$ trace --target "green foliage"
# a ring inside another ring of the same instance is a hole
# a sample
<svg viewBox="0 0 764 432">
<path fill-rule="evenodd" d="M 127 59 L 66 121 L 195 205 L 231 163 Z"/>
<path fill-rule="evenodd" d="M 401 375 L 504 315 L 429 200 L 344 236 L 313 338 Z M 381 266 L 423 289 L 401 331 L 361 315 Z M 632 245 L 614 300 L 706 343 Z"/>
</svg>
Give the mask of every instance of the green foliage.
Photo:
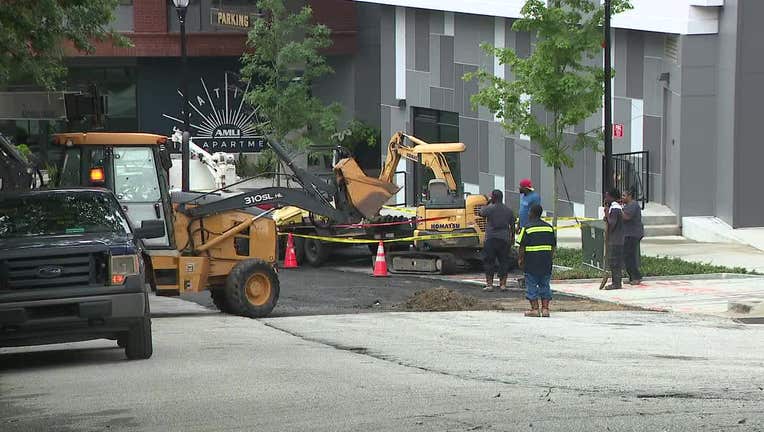
<svg viewBox="0 0 764 432">
<path fill-rule="evenodd" d="M 380 139 L 380 130 L 364 122 L 357 120 L 352 120 L 345 129 L 339 131 L 332 135 L 332 139 L 348 150 L 354 155 L 360 148 L 371 149 L 378 148 L 378 144 Z"/>
<path fill-rule="evenodd" d="M 573 167 L 574 159 L 572 152 L 588 147 L 598 149 L 602 132 L 596 131 L 580 133 L 575 143 L 565 143 L 564 131 L 581 123 L 600 108 L 604 92 L 604 70 L 596 59 L 602 49 L 604 9 L 599 3 L 588 0 L 551 0 L 549 7 L 546 0 L 527 0 L 521 11 L 522 17 L 513 23 L 513 31 L 528 32 L 537 36 L 535 46 L 530 56 L 522 59 L 510 48 L 496 48 L 488 44 L 480 46 L 486 53 L 497 58 L 501 64 L 509 66 L 514 80 L 507 81 L 484 69 L 464 75 L 463 80 L 477 80 L 481 88 L 471 99 L 474 106 L 481 105 L 494 112 L 508 132 L 527 135 L 540 146 L 542 159 L 555 170 L 555 179 L 560 167 Z M 612 0 L 612 12 L 616 14 L 631 7 L 628 0 Z M 541 107 L 551 115 L 551 122 L 541 121 L 532 113 L 531 107 Z M 555 217 L 558 192 L 555 188 Z"/>
<path fill-rule="evenodd" d="M 329 145 L 310 146 L 308 156 L 309 166 L 312 166 L 319 170 L 330 168 L 332 152 L 336 144 L 348 150 L 350 154 L 356 159 L 360 166 L 365 167 L 378 167 L 379 163 L 379 146 L 381 131 L 378 129 L 362 121 L 353 119 L 347 126 L 347 127 L 336 132 L 330 136 Z"/>
<path fill-rule="evenodd" d="M 130 45 L 127 39 L 113 32 L 109 27 L 114 19 L 114 11 L 120 0 L 80 0 L 72 1 L 50 0 L 11 0 L 0 2 L 0 64 L 0 84 L 25 76 L 30 76 L 34 82 L 52 89 L 66 71 L 62 61 L 65 43 L 70 42 L 76 49 L 89 53 L 93 51 L 93 42 L 111 38 L 117 45 Z"/>
<path fill-rule="evenodd" d="M 243 178 L 260 177 L 264 177 L 271 178 L 277 167 L 277 159 L 275 153 L 269 149 L 265 149 L 257 155 L 257 158 L 252 161 L 252 156 L 246 157 L 240 153 L 239 156 L 235 163 L 237 175 Z"/>
<path fill-rule="evenodd" d="M 32 152 L 28 145 L 24 144 L 19 144 L 15 146 L 19 151 L 21 155 L 25 158 L 27 162 L 30 160 L 30 156 L 32 155 Z"/>
<path fill-rule="evenodd" d="M 689 262 L 677 258 L 641 256 L 641 270 L 644 276 L 668 276 L 725 273 L 749 274 L 746 269 L 737 267 L 731 268 L 709 264 Z M 594 279 L 602 277 L 602 272 L 584 265 L 582 251 L 578 249 L 561 248 L 555 252 L 554 265 L 568 267 L 572 270 L 555 271 L 553 279 Z"/>
<path fill-rule="evenodd" d="M 290 142 L 294 146 L 304 148 L 309 144 L 326 142 L 331 134 L 336 131 L 338 118 L 341 109 L 338 104 L 324 105 L 322 101 L 311 94 L 311 87 L 318 78 L 333 72 L 320 51 L 331 45 L 330 32 L 326 26 L 312 23 L 312 10 L 306 6 L 296 12 L 290 11 L 283 0 L 260 0 L 257 5 L 264 13 L 262 17 L 255 20 L 248 36 L 247 46 L 252 50 L 242 56 L 242 76 L 250 82 L 250 89 L 245 96 L 247 102 L 257 107 L 268 120 L 266 124 L 260 126 L 269 134 L 279 141 L 284 141 L 292 131 L 305 130 Z"/>
</svg>

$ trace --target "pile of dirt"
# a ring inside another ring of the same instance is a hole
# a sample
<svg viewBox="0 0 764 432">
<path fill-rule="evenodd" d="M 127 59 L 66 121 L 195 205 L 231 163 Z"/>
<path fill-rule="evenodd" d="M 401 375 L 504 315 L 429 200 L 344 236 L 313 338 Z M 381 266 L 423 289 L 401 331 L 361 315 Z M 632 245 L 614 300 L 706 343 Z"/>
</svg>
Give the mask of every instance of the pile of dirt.
<svg viewBox="0 0 764 432">
<path fill-rule="evenodd" d="M 487 303 L 473 297 L 464 295 L 452 290 L 441 287 L 418 291 L 402 305 L 402 309 L 409 311 L 454 311 L 477 310 L 484 310 L 490 307 Z"/>
</svg>

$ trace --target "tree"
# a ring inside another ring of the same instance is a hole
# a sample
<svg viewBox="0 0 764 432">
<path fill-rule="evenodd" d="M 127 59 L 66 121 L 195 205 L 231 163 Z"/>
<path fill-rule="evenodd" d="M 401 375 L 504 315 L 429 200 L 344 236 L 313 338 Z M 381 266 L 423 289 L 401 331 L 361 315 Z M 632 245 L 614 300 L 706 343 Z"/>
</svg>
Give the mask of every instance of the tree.
<svg viewBox="0 0 764 432">
<path fill-rule="evenodd" d="M 292 147 L 303 148 L 312 143 L 325 141 L 336 130 L 340 109 L 339 104 L 326 105 L 311 93 L 311 87 L 318 78 L 333 72 L 320 51 L 331 45 L 330 31 L 325 25 L 312 23 L 312 10 L 306 6 L 295 12 L 288 9 L 284 0 L 260 0 L 257 4 L 263 15 L 255 20 L 248 36 L 247 45 L 251 50 L 242 56 L 242 76 L 251 86 L 245 97 L 246 101 L 256 107 L 267 120 L 261 127 L 265 133 L 272 135 L 277 141 L 285 141 L 289 135 L 295 135 L 286 143 Z"/>
<path fill-rule="evenodd" d="M 514 80 L 509 82 L 483 69 L 464 75 L 465 80 L 476 79 L 482 87 L 471 99 L 474 106 L 481 105 L 494 112 L 504 128 L 513 133 L 519 132 L 528 136 L 540 146 L 542 159 L 554 170 L 553 226 L 557 226 L 559 193 L 558 188 L 558 177 L 563 166 L 570 168 L 575 164 L 572 152 L 586 148 L 599 149 L 602 133 L 600 129 L 577 134 L 576 143 L 566 143 L 564 136 L 566 129 L 580 124 L 601 107 L 604 91 L 604 68 L 595 60 L 602 49 L 604 14 L 604 8 L 592 0 L 549 0 L 527 0 L 521 11 L 521 18 L 514 22 L 512 27 L 514 31 L 535 33 L 538 39 L 530 57 L 521 58 L 510 48 L 496 48 L 488 44 L 481 44 L 482 49 L 490 55 L 498 58 L 500 63 L 510 66 Z M 615 14 L 632 7 L 627 0 L 612 0 L 612 9 Z M 539 120 L 530 109 L 540 105 L 551 117 L 551 122 Z"/>
<path fill-rule="evenodd" d="M 93 52 L 93 40 L 103 40 L 110 36 L 118 45 L 129 45 L 129 40 L 113 32 L 109 27 L 114 19 L 114 11 L 120 0 L 8 0 L 0 2 L 0 73 L 0 84 L 4 84 L 14 79 L 29 76 L 36 83 L 52 89 L 66 71 L 61 61 L 63 56 L 65 42 L 69 42 L 77 49 L 84 52 Z"/>
</svg>

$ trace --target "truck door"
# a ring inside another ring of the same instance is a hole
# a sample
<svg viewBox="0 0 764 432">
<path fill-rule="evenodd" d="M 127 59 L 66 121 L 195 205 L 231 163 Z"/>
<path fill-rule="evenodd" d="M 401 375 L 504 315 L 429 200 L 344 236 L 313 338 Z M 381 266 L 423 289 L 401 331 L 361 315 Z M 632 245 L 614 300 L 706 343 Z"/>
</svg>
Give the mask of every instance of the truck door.
<svg viewBox="0 0 764 432">
<path fill-rule="evenodd" d="M 114 192 L 134 226 L 139 227 L 144 220 L 163 220 L 168 227 L 163 201 L 154 153 L 150 147 L 116 147 L 112 148 L 113 156 Z M 144 240 L 144 244 L 149 248 L 161 248 L 170 246 L 167 232 L 164 237 Z"/>
</svg>

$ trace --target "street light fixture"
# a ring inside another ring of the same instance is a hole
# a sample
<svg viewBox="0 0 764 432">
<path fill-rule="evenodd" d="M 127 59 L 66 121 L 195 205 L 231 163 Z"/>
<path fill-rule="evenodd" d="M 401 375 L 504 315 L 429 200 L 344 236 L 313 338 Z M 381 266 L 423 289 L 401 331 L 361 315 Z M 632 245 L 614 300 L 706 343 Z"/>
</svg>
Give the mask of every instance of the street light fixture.
<svg viewBox="0 0 764 432">
<path fill-rule="evenodd" d="M 182 112 L 183 116 L 185 132 L 181 145 L 182 159 L 182 191 L 187 192 L 190 190 L 189 179 L 189 166 L 190 152 L 189 148 L 190 124 L 190 116 L 188 100 L 188 84 L 187 77 L 188 73 L 187 60 L 186 34 L 185 29 L 185 19 L 190 0 L 172 0 L 177 12 L 180 28 L 181 61 L 182 65 L 181 78 L 181 89 L 183 100 Z"/>
</svg>

